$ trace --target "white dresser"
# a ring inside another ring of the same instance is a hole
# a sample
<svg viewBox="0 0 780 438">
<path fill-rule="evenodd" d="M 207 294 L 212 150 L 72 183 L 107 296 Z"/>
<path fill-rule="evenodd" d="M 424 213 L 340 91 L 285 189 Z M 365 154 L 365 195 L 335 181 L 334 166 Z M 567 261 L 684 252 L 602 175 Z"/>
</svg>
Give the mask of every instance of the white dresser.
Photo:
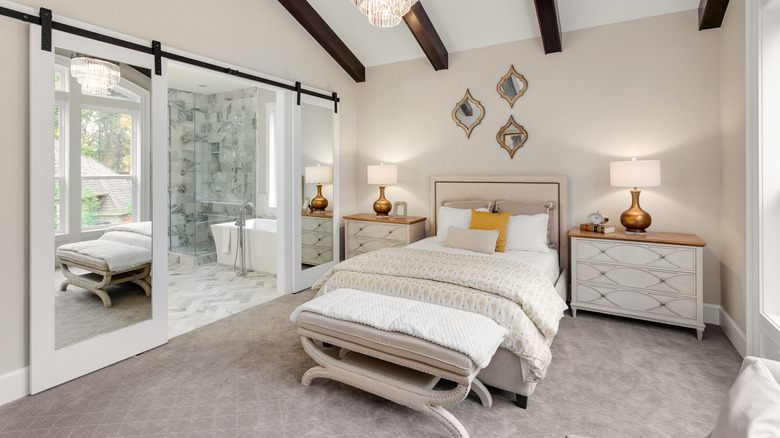
<svg viewBox="0 0 780 438">
<path fill-rule="evenodd" d="M 701 340 L 705 326 L 703 322 L 703 248 L 707 244 L 694 234 L 647 232 L 645 236 L 627 236 L 623 230 L 614 233 L 604 234 L 581 231 L 577 227 L 570 229 L 571 245 L 572 315 L 576 317 L 577 310 L 581 309 L 695 328 Z"/>
<path fill-rule="evenodd" d="M 304 212 L 301 213 L 301 245 L 302 249 L 301 256 L 301 260 L 302 264 L 311 265 L 317 265 L 329 262 L 333 260 L 333 211 L 326 211 L 325 213 L 319 214 Z"/>
<path fill-rule="evenodd" d="M 375 214 L 363 213 L 344 217 L 346 230 L 346 258 L 350 258 L 360 254 L 387 247 L 400 247 L 417 241 L 424 238 L 425 217 L 410 217 L 398 219 L 391 217 L 384 219 L 377 218 Z"/>
</svg>

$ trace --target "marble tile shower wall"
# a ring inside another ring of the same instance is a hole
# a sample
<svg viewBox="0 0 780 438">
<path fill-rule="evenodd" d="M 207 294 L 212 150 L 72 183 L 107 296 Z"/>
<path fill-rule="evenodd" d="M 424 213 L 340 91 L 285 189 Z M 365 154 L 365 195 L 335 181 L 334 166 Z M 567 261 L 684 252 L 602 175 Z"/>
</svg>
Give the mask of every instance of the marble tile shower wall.
<svg viewBox="0 0 780 438">
<path fill-rule="evenodd" d="M 170 247 L 173 252 L 189 254 L 203 254 L 215 252 L 214 240 L 210 228 L 211 224 L 235 220 L 243 203 L 256 201 L 255 186 L 256 176 L 255 157 L 257 146 L 257 89 L 251 88 L 237 91 L 208 95 L 199 94 L 169 89 L 170 133 L 170 189 L 169 197 L 170 219 Z"/>
</svg>

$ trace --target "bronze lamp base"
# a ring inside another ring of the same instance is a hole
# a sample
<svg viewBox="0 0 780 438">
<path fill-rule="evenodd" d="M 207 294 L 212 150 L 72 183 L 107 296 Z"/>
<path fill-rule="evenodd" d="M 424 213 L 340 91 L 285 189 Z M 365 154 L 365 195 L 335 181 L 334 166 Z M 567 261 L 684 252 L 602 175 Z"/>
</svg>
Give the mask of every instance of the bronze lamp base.
<svg viewBox="0 0 780 438">
<path fill-rule="evenodd" d="M 620 221 L 628 233 L 645 233 L 647 228 L 652 224 L 651 216 L 639 207 L 639 200 L 640 190 L 631 190 L 632 198 L 632 204 L 630 208 L 621 214 Z"/>
<path fill-rule="evenodd" d="M 328 202 L 326 198 L 322 196 L 321 190 L 322 188 L 322 184 L 317 184 L 317 196 L 312 200 L 310 204 L 314 211 L 312 212 L 319 214 L 325 213 L 325 209 L 328 207 Z"/>
<path fill-rule="evenodd" d="M 392 203 L 386 199 L 384 195 L 385 188 L 384 184 L 379 186 L 380 192 L 380 196 L 378 200 L 373 203 L 373 208 L 376 213 L 377 217 L 384 218 L 389 217 L 389 213 L 392 209 Z"/>
</svg>

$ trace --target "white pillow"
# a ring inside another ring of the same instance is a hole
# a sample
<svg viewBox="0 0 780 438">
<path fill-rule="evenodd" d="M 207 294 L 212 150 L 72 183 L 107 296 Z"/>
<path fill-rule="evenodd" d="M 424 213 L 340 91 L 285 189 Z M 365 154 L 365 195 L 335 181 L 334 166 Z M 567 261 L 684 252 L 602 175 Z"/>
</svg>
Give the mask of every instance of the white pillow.
<svg viewBox="0 0 780 438">
<path fill-rule="evenodd" d="M 734 383 L 729 391 L 725 402 L 720 411 L 715 429 L 711 433 L 711 438 L 767 438 L 780 436 L 780 387 L 764 364 L 760 360 L 755 362 L 743 370 Z"/>
<path fill-rule="evenodd" d="M 462 249 L 489 254 L 493 254 L 495 251 L 496 242 L 499 236 L 499 230 L 462 229 L 451 226 L 448 230 L 444 246 Z"/>
<path fill-rule="evenodd" d="M 531 215 L 518 215 L 510 216 L 509 221 L 507 226 L 505 251 L 522 251 L 549 252 L 549 248 L 547 244 L 547 229 L 549 217 L 546 213 Z"/>
<path fill-rule="evenodd" d="M 471 209 L 460 209 L 443 206 L 439 208 L 437 220 L 437 232 L 436 236 L 438 240 L 445 241 L 449 227 L 453 227 L 463 229 L 469 229 L 471 221 Z M 475 211 L 488 212 L 488 209 L 484 208 L 480 208 Z"/>
</svg>

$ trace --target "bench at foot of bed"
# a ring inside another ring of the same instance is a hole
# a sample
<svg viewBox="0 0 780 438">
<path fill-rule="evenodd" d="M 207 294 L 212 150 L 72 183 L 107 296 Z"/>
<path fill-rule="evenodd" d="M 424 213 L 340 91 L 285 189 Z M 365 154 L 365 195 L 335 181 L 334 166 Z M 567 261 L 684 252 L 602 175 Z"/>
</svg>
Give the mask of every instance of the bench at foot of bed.
<svg viewBox="0 0 780 438">
<path fill-rule="evenodd" d="M 61 258 L 61 272 L 67 278 L 60 284 L 60 291 L 65 291 L 68 285 L 74 285 L 88 290 L 94 293 L 100 297 L 105 307 L 112 307 L 111 300 L 104 287 L 129 282 L 134 283 L 142 288 L 146 296 L 151 296 L 150 274 L 151 264 L 149 263 L 123 271 L 106 271 L 93 268 L 93 272 L 89 272 L 84 274 L 76 274 L 71 271 L 69 267 L 70 264 Z M 81 268 L 84 266 L 76 266 Z"/>
<path fill-rule="evenodd" d="M 492 397 L 485 386 L 476 377 L 481 369 L 468 356 L 445 347 L 403 333 L 383 331 L 366 325 L 336 319 L 303 310 L 298 316 L 299 332 L 304 349 L 319 365 L 308 370 L 302 377 L 302 384 L 308 387 L 314 379 L 325 378 L 336 380 L 424 413 L 441 423 L 454 437 L 465 438 L 469 436 L 462 424 L 444 408 L 462 402 L 472 390 L 478 396 L 483 406 L 488 407 L 492 406 Z M 442 379 L 452 382 L 457 386 L 451 389 L 438 390 L 433 387 Z M 335 349 L 323 350 L 316 345 L 315 340 L 341 347 L 340 351 Z"/>
</svg>

